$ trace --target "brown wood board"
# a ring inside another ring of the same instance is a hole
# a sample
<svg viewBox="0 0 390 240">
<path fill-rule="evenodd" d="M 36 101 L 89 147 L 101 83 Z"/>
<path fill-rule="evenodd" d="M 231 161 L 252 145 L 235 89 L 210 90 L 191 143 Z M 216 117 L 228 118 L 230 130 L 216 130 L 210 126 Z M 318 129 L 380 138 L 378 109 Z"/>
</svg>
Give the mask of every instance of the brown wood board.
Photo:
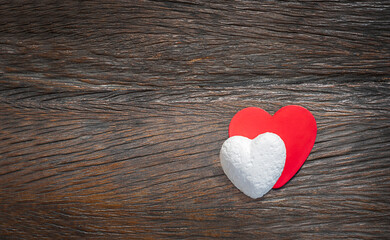
<svg viewBox="0 0 390 240">
<path fill-rule="evenodd" d="M 354 238 L 365 239 L 390 238 L 390 3 L 386 1 L 109 1 L 44 1 L 0 1 L 0 235 L 6 239 L 82 238 L 97 239 L 200 239 L 204 238 L 239 239 L 323 239 Z M 237 190 L 223 173 L 218 156 L 221 145 L 227 138 L 228 124 L 235 113 L 244 107 L 257 106 L 274 114 L 279 108 L 293 104 L 301 105 L 309 109 L 317 119 L 318 133 L 315 145 L 308 159 L 296 176 L 281 189 L 271 191 L 261 199 L 252 200 Z"/>
</svg>

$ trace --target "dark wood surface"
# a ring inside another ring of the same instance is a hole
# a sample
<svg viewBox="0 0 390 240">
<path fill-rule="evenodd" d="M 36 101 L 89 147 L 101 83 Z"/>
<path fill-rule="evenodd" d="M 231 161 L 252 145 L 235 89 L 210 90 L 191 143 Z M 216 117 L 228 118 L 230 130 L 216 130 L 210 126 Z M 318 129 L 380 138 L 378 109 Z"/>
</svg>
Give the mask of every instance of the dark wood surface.
<svg viewBox="0 0 390 240">
<path fill-rule="evenodd" d="M 204 238 L 239 239 L 289 239 L 390 238 L 390 1 L 240 1 L 43 1 L 0 1 L 0 235 L 6 239 L 84 238 L 97 239 L 200 239 Z M 221 145 L 227 137 L 228 124 L 235 113 L 244 107 L 257 106 L 273 113 L 284 105 L 300 104 L 312 112 L 318 123 L 318 136 L 311 154 L 299 173 L 282 189 L 271 191 L 261 199 L 253 200 L 240 193 L 223 174 L 218 156 Z"/>
</svg>

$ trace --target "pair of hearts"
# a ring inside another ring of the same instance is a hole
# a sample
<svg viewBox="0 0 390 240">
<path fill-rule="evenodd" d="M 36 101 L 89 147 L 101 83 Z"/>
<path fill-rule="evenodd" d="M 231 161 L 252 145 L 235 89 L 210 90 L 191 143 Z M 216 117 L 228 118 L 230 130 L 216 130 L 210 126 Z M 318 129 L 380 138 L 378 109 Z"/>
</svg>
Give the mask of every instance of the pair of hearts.
<svg viewBox="0 0 390 240">
<path fill-rule="evenodd" d="M 247 195 L 253 198 L 257 198 L 262 196 L 272 188 L 279 188 L 286 184 L 299 170 L 308 156 L 314 144 L 317 132 L 316 122 L 312 114 L 306 109 L 300 106 L 290 105 L 282 108 L 272 116 L 265 111 L 259 108 L 253 107 L 246 108 L 238 112 L 232 119 L 229 126 L 229 139 L 225 141 L 221 149 L 220 156 L 222 167 L 225 173 L 235 186 Z"/>
</svg>

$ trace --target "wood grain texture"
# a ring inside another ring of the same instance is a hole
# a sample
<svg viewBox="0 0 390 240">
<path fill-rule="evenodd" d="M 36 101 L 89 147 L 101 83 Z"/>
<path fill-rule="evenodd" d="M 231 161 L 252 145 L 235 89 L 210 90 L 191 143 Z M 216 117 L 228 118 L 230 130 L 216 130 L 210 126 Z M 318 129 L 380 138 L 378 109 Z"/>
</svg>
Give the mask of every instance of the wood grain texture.
<svg viewBox="0 0 390 240">
<path fill-rule="evenodd" d="M 49 1 L 38 1 L 0 1 L 0 235 L 6 239 L 108 239 L 211 239 L 289 239 L 390 238 L 390 5 L 388 1 L 242 1 Z M 218 157 L 220 147 L 227 136 L 228 123 L 237 110 L 250 106 L 257 106 L 273 113 L 283 106 L 291 104 L 302 105 L 310 110 L 318 122 L 318 135 L 312 153 L 297 175 L 282 189 L 271 191 L 261 199 L 253 200 L 240 193 L 223 174 Z"/>
</svg>

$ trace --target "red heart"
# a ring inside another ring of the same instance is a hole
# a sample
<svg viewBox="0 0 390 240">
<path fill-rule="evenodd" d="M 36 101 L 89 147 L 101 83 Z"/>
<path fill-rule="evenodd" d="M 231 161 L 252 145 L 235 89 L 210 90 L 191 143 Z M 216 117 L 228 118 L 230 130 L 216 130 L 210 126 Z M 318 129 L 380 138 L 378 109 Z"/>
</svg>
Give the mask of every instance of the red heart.
<svg viewBox="0 0 390 240">
<path fill-rule="evenodd" d="M 280 188 L 285 184 L 296 174 L 303 164 L 308 156 L 314 144 L 317 132 L 317 128 L 315 119 L 311 113 L 306 109 L 300 106 L 290 105 L 280 109 L 272 116 L 262 109 L 254 107 L 245 108 L 237 113 L 232 119 L 229 126 L 229 137 L 236 136 L 243 136 L 252 139 L 265 132 L 271 132 L 280 136 L 285 144 L 287 153 L 285 165 L 281 176 L 275 184 L 273 188 Z"/>
</svg>

